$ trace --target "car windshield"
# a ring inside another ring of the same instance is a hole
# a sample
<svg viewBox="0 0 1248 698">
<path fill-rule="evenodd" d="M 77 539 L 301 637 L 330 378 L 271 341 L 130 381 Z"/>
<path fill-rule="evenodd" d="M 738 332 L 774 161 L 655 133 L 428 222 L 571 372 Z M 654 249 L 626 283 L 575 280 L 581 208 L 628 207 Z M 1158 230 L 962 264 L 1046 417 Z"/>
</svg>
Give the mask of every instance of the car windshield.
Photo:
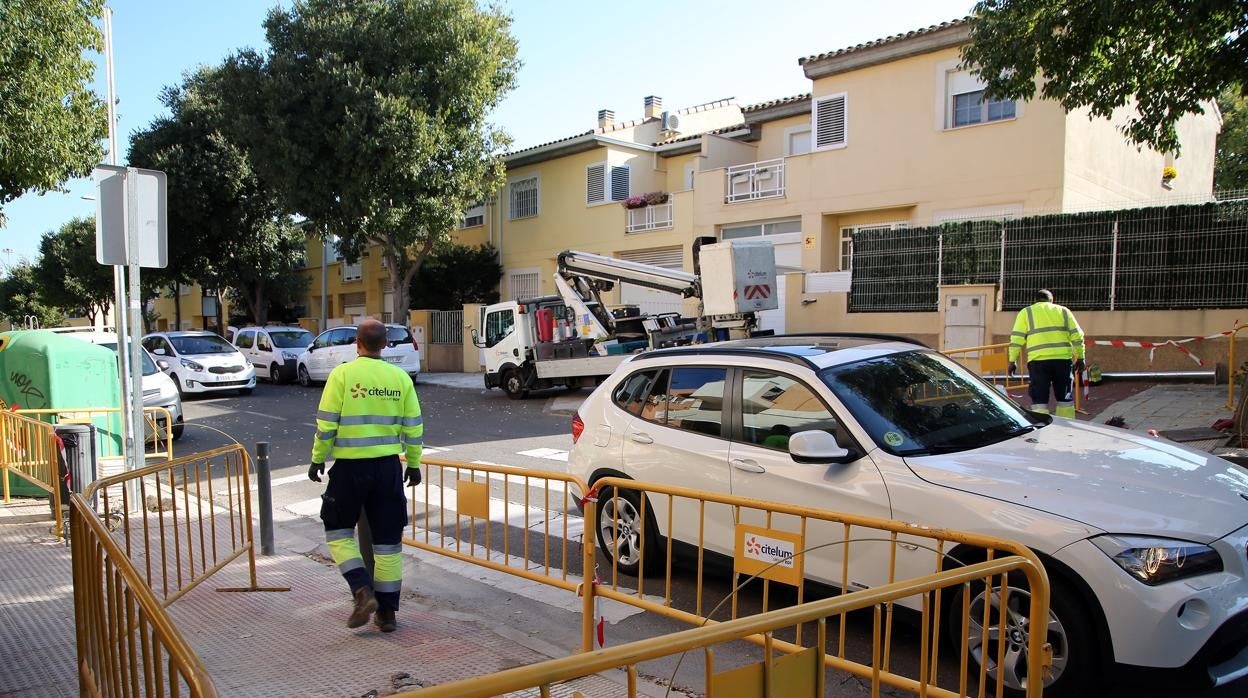
<svg viewBox="0 0 1248 698">
<path fill-rule="evenodd" d="M 908 456 L 927 455 L 973 449 L 1020 435 L 1047 423 L 1030 421 L 1028 415 L 1002 394 L 944 355 L 926 351 L 910 351 L 877 357 L 823 369 L 819 375 L 881 448 L 897 455 Z"/>
<path fill-rule="evenodd" d="M 170 341 L 179 355 L 224 354 L 234 353 L 236 349 L 222 338 L 215 335 L 199 335 L 193 336 L 169 337 Z"/>
<path fill-rule="evenodd" d="M 276 331 L 270 330 L 268 333 L 276 347 L 281 348 L 305 348 L 311 344 L 313 340 L 313 335 L 309 332 L 305 330 L 284 330 Z"/>
</svg>

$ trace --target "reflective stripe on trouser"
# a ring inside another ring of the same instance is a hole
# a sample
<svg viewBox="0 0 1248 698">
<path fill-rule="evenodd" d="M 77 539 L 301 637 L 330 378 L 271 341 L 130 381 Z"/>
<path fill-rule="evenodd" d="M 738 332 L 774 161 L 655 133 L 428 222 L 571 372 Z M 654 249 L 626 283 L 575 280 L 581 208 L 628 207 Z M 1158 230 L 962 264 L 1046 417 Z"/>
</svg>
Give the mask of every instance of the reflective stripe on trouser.
<svg viewBox="0 0 1248 698">
<path fill-rule="evenodd" d="M 1057 402 L 1055 406 L 1055 415 L 1072 419 L 1076 418 L 1076 411 L 1073 402 Z"/>
<path fill-rule="evenodd" d="M 353 592 L 364 585 L 374 588 L 380 609 L 397 610 L 402 569 L 401 548 L 402 531 L 407 522 L 406 499 L 403 488 L 402 465 L 395 455 L 365 459 L 337 459 L 330 471 L 321 509 L 321 515 L 332 555 Z M 371 574 L 360 561 L 358 568 L 352 560 L 361 558 L 353 533 L 362 508 L 366 514 L 374 545 L 374 569 Z"/>
</svg>

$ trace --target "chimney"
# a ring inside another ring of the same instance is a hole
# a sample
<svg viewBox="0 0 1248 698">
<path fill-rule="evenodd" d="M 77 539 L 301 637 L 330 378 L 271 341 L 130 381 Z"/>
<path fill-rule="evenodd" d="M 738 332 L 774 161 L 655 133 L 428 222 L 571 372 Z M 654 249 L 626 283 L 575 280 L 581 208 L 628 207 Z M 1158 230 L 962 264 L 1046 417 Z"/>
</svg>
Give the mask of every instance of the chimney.
<svg viewBox="0 0 1248 698">
<path fill-rule="evenodd" d="M 613 110 L 607 109 L 602 109 L 598 111 L 598 128 L 604 130 L 611 129 L 614 125 L 615 114 Z"/>
<path fill-rule="evenodd" d="M 659 118 L 662 111 L 662 98 L 660 97 L 651 95 L 644 98 L 644 117 L 648 119 L 651 118 Z"/>
</svg>

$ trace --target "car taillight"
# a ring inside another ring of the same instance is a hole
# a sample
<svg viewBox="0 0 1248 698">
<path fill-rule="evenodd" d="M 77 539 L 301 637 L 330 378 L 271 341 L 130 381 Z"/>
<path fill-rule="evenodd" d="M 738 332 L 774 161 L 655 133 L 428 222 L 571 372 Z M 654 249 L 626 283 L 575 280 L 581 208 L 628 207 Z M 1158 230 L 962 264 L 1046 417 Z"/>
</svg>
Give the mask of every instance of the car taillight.
<svg viewBox="0 0 1248 698">
<path fill-rule="evenodd" d="M 574 416 L 572 422 L 572 436 L 574 444 L 576 443 L 584 431 L 585 425 L 578 412 Z"/>
</svg>

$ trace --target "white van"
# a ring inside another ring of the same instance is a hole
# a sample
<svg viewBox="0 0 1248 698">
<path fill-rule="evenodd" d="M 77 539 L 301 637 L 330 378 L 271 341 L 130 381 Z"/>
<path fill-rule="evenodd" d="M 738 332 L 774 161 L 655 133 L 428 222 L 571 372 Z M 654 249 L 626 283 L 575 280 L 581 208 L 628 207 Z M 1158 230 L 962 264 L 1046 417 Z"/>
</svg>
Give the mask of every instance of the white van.
<svg viewBox="0 0 1248 698">
<path fill-rule="evenodd" d="M 276 384 L 291 382 L 296 378 L 298 357 L 312 344 L 314 337 L 308 330 L 295 326 L 266 326 L 264 327 L 245 327 L 237 330 L 233 343 L 254 368 L 258 378 L 265 378 Z"/>
</svg>

